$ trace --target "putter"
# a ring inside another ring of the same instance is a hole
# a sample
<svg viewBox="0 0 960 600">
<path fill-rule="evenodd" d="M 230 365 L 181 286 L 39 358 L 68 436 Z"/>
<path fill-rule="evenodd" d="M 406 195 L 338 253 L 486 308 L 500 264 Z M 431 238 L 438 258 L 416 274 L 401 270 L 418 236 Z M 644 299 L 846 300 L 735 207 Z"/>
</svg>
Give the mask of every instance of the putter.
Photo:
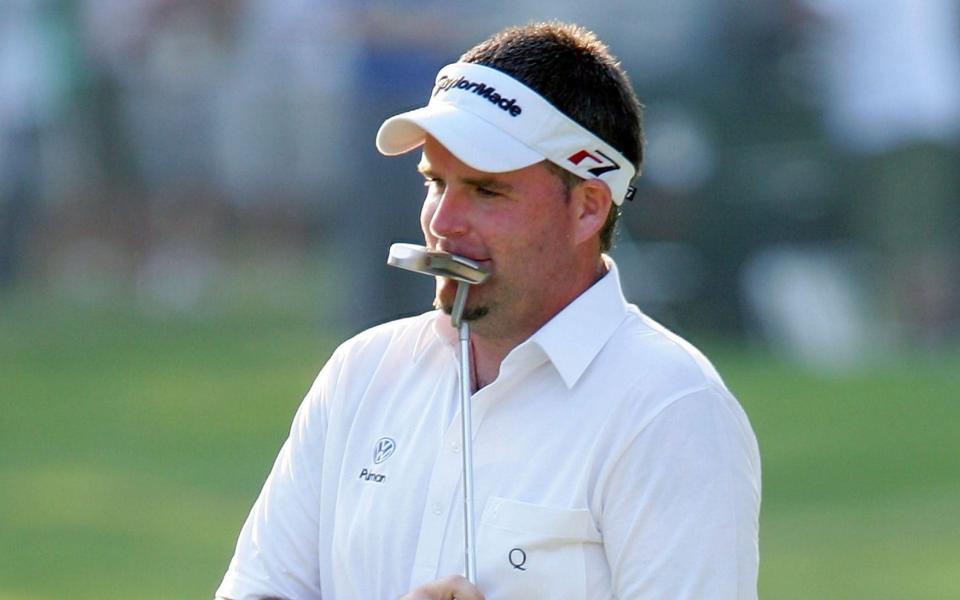
<svg viewBox="0 0 960 600">
<path fill-rule="evenodd" d="M 469 332 L 469 325 L 463 317 L 469 286 L 484 282 L 490 274 L 474 261 L 457 255 L 430 250 L 423 246 L 401 243 L 391 245 L 387 264 L 427 275 L 446 277 L 457 281 L 458 285 L 451 313 L 451 323 L 458 331 L 459 344 L 460 396 L 463 476 L 464 482 L 465 564 L 467 581 L 476 584 L 476 560 L 472 446 L 472 417 Z"/>
</svg>

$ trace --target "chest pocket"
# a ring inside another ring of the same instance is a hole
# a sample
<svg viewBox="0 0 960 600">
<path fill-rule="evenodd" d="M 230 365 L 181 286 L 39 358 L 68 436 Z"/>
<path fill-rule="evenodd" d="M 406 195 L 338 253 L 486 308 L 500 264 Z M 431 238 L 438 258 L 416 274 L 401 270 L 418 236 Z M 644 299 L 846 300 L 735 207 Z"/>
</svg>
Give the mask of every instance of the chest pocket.
<svg viewBox="0 0 960 600">
<path fill-rule="evenodd" d="M 477 525 L 477 562 L 478 584 L 488 600 L 525 599 L 575 599 L 587 597 L 585 565 L 585 549 L 588 544 L 600 544 L 601 538 L 587 509 L 564 509 L 531 504 L 491 496 Z"/>
</svg>

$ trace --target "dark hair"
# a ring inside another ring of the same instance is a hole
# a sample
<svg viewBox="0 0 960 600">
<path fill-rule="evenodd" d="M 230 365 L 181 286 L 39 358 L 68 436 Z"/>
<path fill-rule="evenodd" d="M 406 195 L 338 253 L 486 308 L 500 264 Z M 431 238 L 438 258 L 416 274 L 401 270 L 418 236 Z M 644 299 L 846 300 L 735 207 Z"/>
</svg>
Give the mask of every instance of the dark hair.
<svg viewBox="0 0 960 600">
<path fill-rule="evenodd" d="M 643 156 L 642 143 L 642 108 L 624 70 L 605 44 L 590 31 L 577 25 L 558 22 L 543 22 L 508 28 L 492 36 L 464 53 L 459 60 L 495 68 L 519 80 L 545 98 L 558 109 L 615 148 L 639 171 Z M 613 204 L 604 227 L 600 232 L 601 252 L 610 249 L 620 208 Z M 580 178 L 562 169 L 555 169 L 569 188 L 579 183 Z"/>
</svg>

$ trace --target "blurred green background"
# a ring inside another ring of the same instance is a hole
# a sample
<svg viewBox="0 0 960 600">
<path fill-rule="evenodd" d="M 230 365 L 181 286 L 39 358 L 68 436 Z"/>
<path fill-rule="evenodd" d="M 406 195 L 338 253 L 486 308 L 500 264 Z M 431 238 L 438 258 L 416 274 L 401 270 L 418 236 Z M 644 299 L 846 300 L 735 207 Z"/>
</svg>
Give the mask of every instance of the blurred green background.
<svg viewBox="0 0 960 600">
<path fill-rule="evenodd" d="M 0 599 L 210 598 L 231 555 L 235 538 L 283 439 L 295 408 L 339 336 L 322 328 L 291 300 L 283 308 L 260 301 L 254 292 L 212 316 L 148 317 L 119 300 L 109 305 L 77 304 L 24 292 L 3 298 L 5 309 L 0 317 L 0 396 L 5 398 L 0 433 Z M 764 485 L 761 525 L 761 597 L 779 599 L 846 598 L 895 599 L 946 599 L 960 597 L 960 436 L 956 435 L 960 417 L 960 353 L 907 358 L 842 375 L 820 376 L 760 351 L 719 339 L 695 340 L 709 353 L 747 410 L 762 447 Z M 294 281 L 266 281 L 301 291 L 299 302 L 308 303 L 314 291 Z"/>
<path fill-rule="evenodd" d="M 645 106 L 646 160 L 635 200 L 625 206 L 615 255 L 628 299 L 706 351 L 746 409 L 760 441 L 764 475 L 760 591 L 766 599 L 955 599 L 960 591 L 960 235 L 960 0 L 614 0 L 607 2 L 520 0 L 1 0 L 0 5 L 0 600 L 70 598 L 210 598 L 227 566 L 238 531 L 277 453 L 298 403 L 335 345 L 367 325 L 427 308 L 432 284 L 384 265 L 390 242 L 417 241 L 422 185 L 412 156 L 387 160 L 372 144 L 383 117 L 423 104 L 437 69 L 503 26 L 558 17 L 593 29 L 621 60 Z"/>
</svg>

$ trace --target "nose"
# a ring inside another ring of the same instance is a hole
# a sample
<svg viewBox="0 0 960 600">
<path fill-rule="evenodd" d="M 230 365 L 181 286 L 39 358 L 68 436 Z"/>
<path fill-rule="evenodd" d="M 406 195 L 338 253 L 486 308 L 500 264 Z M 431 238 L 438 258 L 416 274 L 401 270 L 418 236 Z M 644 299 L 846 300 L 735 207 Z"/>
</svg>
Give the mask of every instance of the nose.
<svg viewBox="0 0 960 600">
<path fill-rule="evenodd" d="M 431 236 L 438 239 L 452 238 L 464 235 L 468 229 L 468 224 L 465 197 L 451 187 L 446 188 L 440 196 L 434 199 L 428 199 L 424 208 L 426 221 L 425 226 Z"/>
</svg>

